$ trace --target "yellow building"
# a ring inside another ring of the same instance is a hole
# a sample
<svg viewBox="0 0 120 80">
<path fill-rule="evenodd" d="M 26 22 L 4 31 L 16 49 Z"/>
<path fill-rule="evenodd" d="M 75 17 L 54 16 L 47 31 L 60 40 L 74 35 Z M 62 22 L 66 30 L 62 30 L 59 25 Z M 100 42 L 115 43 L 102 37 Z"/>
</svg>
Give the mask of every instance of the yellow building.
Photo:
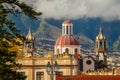
<svg viewBox="0 0 120 80">
<path fill-rule="evenodd" d="M 46 67 L 49 61 L 52 66 L 55 62 L 56 60 L 58 65 L 59 65 L 57 71 L 58 72 L 54 72 L 53 70 L 53 74 L 54 76 L 55 78 L 55 74 L 68 75 L 76 75 L 77 73 L 77 60 L 69 55 L 67 54 L 63 55 L 65 56 L 61 55 L 57 56 L 59 57 L 55 56 L 50 56 L 50 54 L 48 54 L 48 56 L 41 57 L 35 56 L 18 57 L 16 61 L 21 64 L 22 64 L 22 67 L 18 69 L 18 71 L 26 75 L 27 77 L 27 79 L 25 80 L 50 80 L 50 77 L 52 74 L 47 72 L 46 69 Z M 62 56 L 64 57 L 61 57 Z"/>
</svg>

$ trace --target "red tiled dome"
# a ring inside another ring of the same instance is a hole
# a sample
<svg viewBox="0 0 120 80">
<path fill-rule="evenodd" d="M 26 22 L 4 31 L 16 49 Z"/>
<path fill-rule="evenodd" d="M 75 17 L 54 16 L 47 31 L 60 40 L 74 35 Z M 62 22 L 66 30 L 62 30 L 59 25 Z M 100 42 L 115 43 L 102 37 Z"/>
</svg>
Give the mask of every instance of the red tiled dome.
<svg viewBox="0 0 120 80">
<path fill-rule="evenodd" d="M 55 45 L 63 45 L 61 46 L 68 45 L 79 45 L 79 41 L 73 36 L 72 35 L 70 36 L 66 35 L 68 36 L 62 36 L 58 38 Z"/>
<path fill-rule="evenodd" d="M 71 21 L 70 20 L 66 20 L 62 23 L 65 24 L 71 24 Z"/>
</svg>

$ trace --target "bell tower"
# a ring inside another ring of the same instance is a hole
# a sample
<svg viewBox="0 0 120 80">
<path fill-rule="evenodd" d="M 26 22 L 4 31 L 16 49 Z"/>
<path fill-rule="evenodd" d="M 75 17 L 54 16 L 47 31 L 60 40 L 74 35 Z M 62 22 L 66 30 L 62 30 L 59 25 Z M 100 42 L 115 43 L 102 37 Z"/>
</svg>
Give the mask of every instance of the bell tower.
<svg viewBox="0 0 120 80">
<path fill-rule="evenodd" d="M 24 44 L 24 54 L 28 56 L 32 56 L 33 54 L 34 51 L 35 53 L 35 49 L 36 50 L 34 45 L 35 39 L 32 35 L 31 29 L 29 28 L 28 34 L 27 34 L 25 43 Z"/>
<path fill-rule="evenodd" d="M 95 47 L 96 59 L 98 62 L 102 61 L 103 63 L 103 64 L 107 65 L 107 55 L 106 51 L 107 53 L 106 41 L 106 37 L 103 35 L 102 30 L 101 28 L 100 28 L 98 36 L 96 38 Z"/>
</svg>

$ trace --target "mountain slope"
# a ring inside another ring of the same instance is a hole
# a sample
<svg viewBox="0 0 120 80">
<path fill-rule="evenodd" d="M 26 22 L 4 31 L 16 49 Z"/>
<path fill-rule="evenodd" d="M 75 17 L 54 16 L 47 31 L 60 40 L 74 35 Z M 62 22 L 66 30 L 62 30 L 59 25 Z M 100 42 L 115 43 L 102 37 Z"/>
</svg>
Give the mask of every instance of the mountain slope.
<svg viewBox="0 0 120 80">
<path fill-rule="evenodd" d="M 39 27 L 38 28 L 34 33 L 34 35 L 37 39 L 37 42 L 40 42 L 42 38 L 42 40 L 45 39 L 43 40 L 48 39 L 52 39 L 56 40 L 57 38 L 61 36 L 61 29 L 52 25 L 49 24 L 44 20 L 39 21 L 41 22 Z M 80 42 L 80 43 L 82 46 L 81 45 L 82 48 L 93 49 L 94 45 L 93 47 L 94 43 L 94 42 L 86 36 L 84 35 L 79 35 L 77 36 Z"/>
<path fill-rule="evenodd" d="M 44 20 L 41 20 L 40 26 L 39 26 L 37 30 L 33 33 L 35 37 L 39 38 L 48 39 L 57 39 L 61 34 L 61 29 L 59 29 L 59 28 L 49 24 Z"/>
<path fill-rule="evenodd" d="M 81 45 L 81 48 L 88 49 L 93 49 L 94 47 L 94 41 L 87 37 L 88 36 L 82 35 L 78 35 L 78 38 Z"/>
<path fill-rule="evenodd" d="M 116 51 L 120 51 L 120 37 L 118 40 L 114 42 L 113 46 L 113 50 Z"/>
<path fill-rule="evenodd" d="M 119 20 L 115 20 L 110 22 L 106 22 L 99 18 L 89 18 L 85 19 L 87 18 L 81 18 L 83 19 L 73 20 L 72 21 L 74 28 L 74 34 L 79 35 L 79 34 L 84 35 L 93 40 L 94 42 L 95 40 L 95 39 L 99 32 L 99 28 L 102 27 L 103 33 L 106 37 L 107 39 L 107 43 L 110 51 L 111 50 L 113 49 L 113 44 L 118 38 L 119 35 L 120 37 L 120 22 Z M 47 21 L 49 24 L 56 25 L 61 28 L 61 23 L 65 20 L 59 20 L 47 19 Z"/>
<path fill-rule="evenodd" d="M 8 16 L 8 19 L 12 20 L 15 24 L 15 27 L 20 30 L 22 31 L 20 32 L 24 35 L 26 35 L 28 31 L 29 28 L 31 28 L 33 32 L 36 31 L 36 30 L 38 27 L 40 23 L 40 21 L 38 20 L 31 19 L 27 16 L 21 13 L 19 14 L 16 15 L 16 16 L 12 14 L 8 14 L 7 18 Z"/>
<path fill-rule="evenodd" d="M 103 29 L 103 33 L 106 37 L 107 39 L 107 43 L 109 47 L 109 50 L 113 50 L 114 49 L 115 51 L 114 47 L 118 48 L 119 50 L 119 46 L 117 46 L 117 42 L 115 41 L 117 41 L 119 36 L 120 36 L 120 22 L 119 20 L 108 22 L 106 22 L 98 18 L 94 18 L 88 19 L 83 18 L 83 19 L 74 20 L 70 21 L 73 23 L 73 28 L 74 26 L 73 30 L 75 31 L 73 31 L 75 35 L 80 36 L 78 35 L 83 35 L 84 37 L 82 37 L 80 42 L 82 45 L 86 45 L 87 43 L 87 46 L 86 47 L 93 45 L 94 44 L 89 42 L 90 41 L 94 42 L 95 41 L 95 37 L 97 36 L 99 31 L 99 27 L 103 27 L 101 28 Z M 17 29 L 20 29 L 22 34 L 25 35 L 27 34 L 29 27 L 31 28 L 32 32 L 34 32 L 35 37 L 40 38 L 50 39 L 54 39 L 56 40 L 61 34 L 61 30 L 62 26 L 61 28 L 62 22 L 65 20 L 56 20 L 52 19 L 42 20 L 42 18 L 39 22 L 39 20 L 33 20 L 23 14 L 19 14 L 16 16 L 9 14 L 8 17 L 10 19 L 17 24 L 15 25 Z M 88 43 L 82 39 L 86 36 L 86 40 L 90 40 L 88 42 Z M 100 25 L 101 23 L 101 26 Z M 89 43 L 89 46 L 88 44 Z"/>
</svg>

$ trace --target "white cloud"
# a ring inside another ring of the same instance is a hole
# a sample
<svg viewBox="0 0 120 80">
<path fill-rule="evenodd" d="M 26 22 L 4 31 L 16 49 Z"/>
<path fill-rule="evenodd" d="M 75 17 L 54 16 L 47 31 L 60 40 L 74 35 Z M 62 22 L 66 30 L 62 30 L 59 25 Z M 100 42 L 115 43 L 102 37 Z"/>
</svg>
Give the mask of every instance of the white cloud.
<svg viewBox="0 0 120 80">
<path fill-rule="evenodd" d="M 20 1 L 24 1 L 30 5 L 32 5 L 35 10 L 39 12 L 39 11 L 43 12 L 43 15 L 40 17 L 46 18 L 63 19 L 69 18 L 70 19 L 76 19 L 84 17 L 90 18 L 93 17 L 100 17 L 106 20 L 113 20 L 117 19 L 116 20 L 120 19 L 120 0 L 22 0 Z"/>
</svg>

